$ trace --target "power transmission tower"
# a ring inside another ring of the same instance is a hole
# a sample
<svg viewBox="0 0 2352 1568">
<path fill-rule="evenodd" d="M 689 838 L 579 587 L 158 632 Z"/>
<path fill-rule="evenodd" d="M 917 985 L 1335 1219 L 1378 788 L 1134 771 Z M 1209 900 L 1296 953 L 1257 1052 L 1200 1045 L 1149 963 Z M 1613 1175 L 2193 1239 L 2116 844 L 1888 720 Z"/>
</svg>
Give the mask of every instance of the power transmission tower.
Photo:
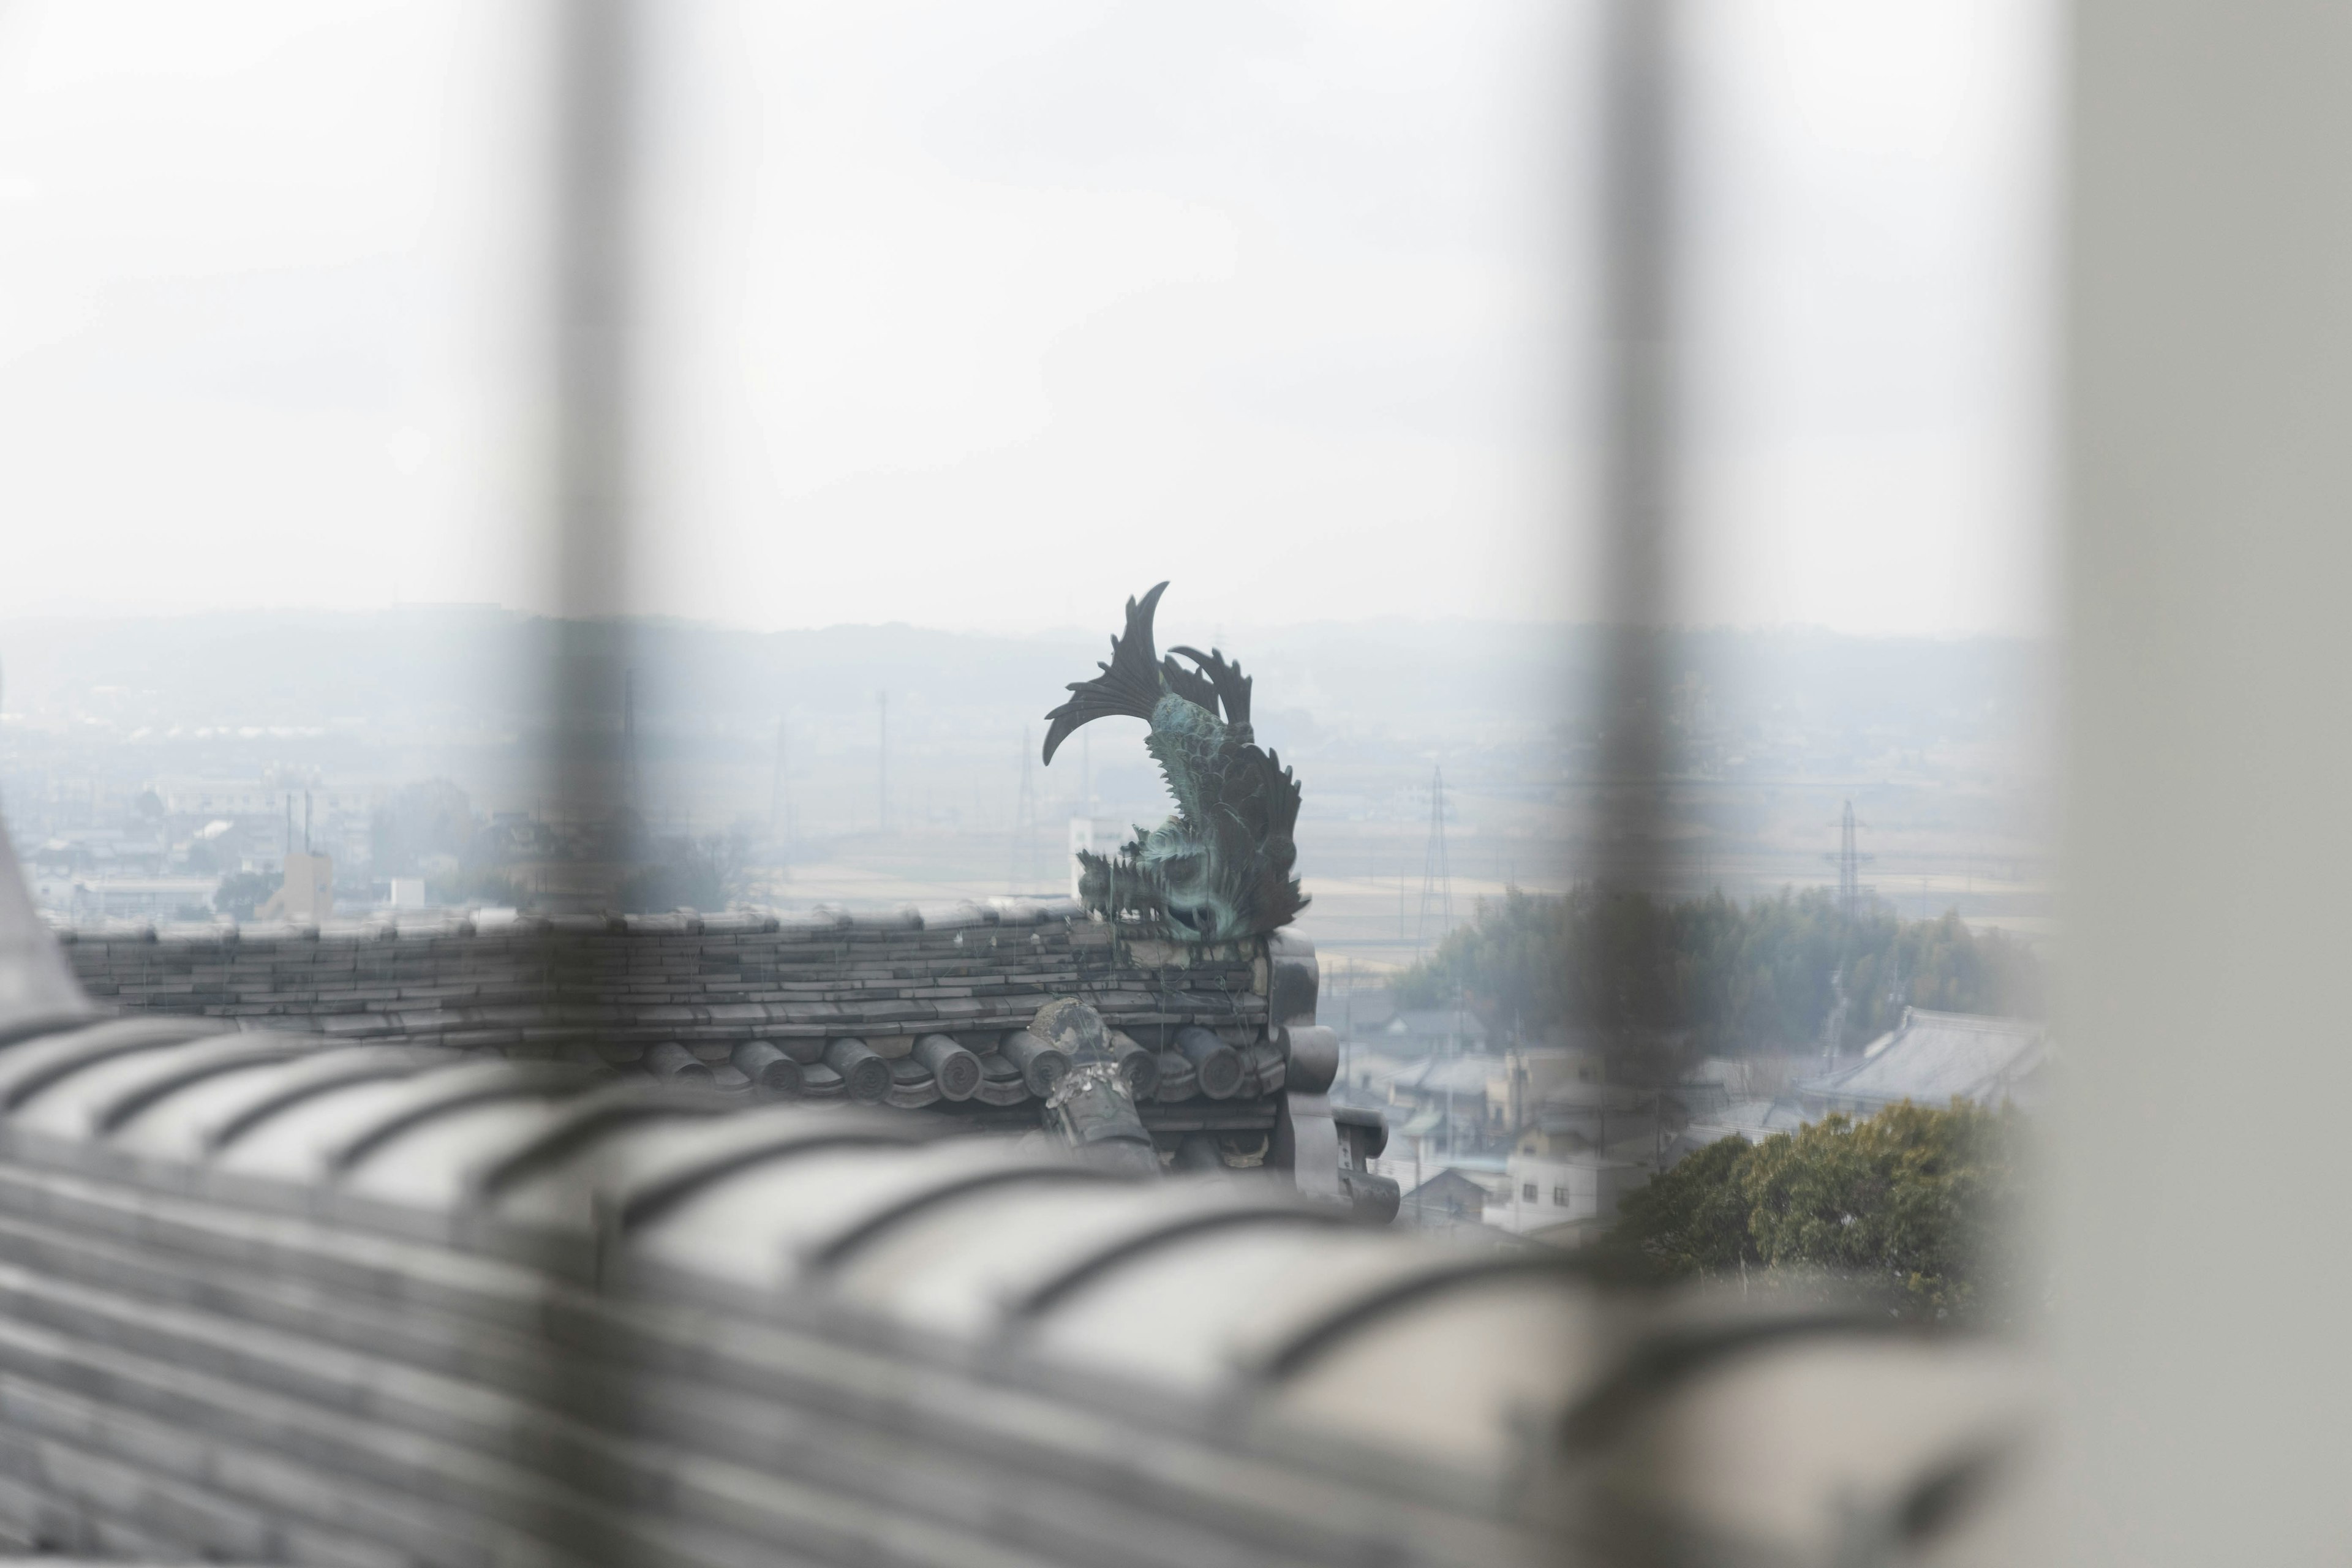
<svg viewBox="0 0 2352 1568">
<path fill-rule="evenodd" d="M 1874 855 L 1858 853 L 1856 831 L 1858 825 L 1851 801 L 1844 802 L 1841 826 L 1841 847 L 1834 856 L 1824 856 L 1838 865 L 1838 902 L 1841 912 L 1848 920 L 1858 919 L 1864 911 L 1868 898 L 1874 889 L 1859 882 L 1859 874 L 1862 864 L 1874 860 Z"/>
<path fill-rule="evenodd" d="M 1453 920 L 1450 871 L 1444 832 L 1444 792 L 1441 768 L 1433 768 L 1432 816 L 1415 936 L 1416 949 L 1426 949 L 1432 939 L 1432 919 L 1435 916 L 1437 941 L 1451 931 Z"/>
<path fill-rule="evenodd" d="M 877 692 L 877 815 L 878 831 L 886 836 L 888 831 L 887 691 Z"/>
<path fill-rule="evenodd" d="M 1014 822 L 1010 891 L 1026 893 L 1033 889 L 1036 879 L 1035 845 L 1037 823 L 1037 805 L 1033 776 L 1029 728 L 1024 727 L 1021 746 L 1021 772 Z"/>
</svg>

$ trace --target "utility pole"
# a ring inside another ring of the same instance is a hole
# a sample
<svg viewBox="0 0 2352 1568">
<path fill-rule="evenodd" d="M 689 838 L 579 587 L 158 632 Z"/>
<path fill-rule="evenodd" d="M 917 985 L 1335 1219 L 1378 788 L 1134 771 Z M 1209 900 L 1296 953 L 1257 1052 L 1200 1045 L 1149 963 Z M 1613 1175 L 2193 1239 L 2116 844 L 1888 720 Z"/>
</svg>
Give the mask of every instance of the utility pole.
<svg viewBox="0 0 2352 1568">
<path fill-rule="evenodd" d="M 885 835 L 888 833 L 887 759 L 887 705 L 886 690 L 877 692 L 877 820 L 879 832 Z"/>
</svg>

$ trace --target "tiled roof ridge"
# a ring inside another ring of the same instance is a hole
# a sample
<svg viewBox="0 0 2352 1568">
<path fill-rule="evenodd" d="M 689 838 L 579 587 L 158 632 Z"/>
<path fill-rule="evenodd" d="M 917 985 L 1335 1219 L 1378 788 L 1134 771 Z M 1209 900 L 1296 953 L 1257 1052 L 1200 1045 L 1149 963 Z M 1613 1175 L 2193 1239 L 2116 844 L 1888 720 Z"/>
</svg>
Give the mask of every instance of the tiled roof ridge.
<svg viewBox="0 0 2352 1568">
<path fill-rule="evenodd" d="M 1284 1025 L 1312 1006 L 1312 982 L 1275 1017 L 1271 989 L 1277 972 L 1312 973 L 1311 945 L 1287 933 L 1248 942 L 1183 948 L 1087 918 L 1067 900 L 1008 899 L 988 904 L 962 901 L 858 915 L 832 910 L 720 916 L 560 917 L 530 921 L 334 931 L 278 927 L 253 936 L 205 929 L 176 941 L 146 927 L 107 925 L 62 942 L 83 987 L 98 1004 L 131 1014 L 208 1017 L 248 1028 L 306 1028 L 344 1041 L 403 1042 L 710 1080 L 732 1091 L 860 1097 L 919 1110 L 944 1102 L 955 1115 L 1007 1110 L 1045 1094 L 1050 1084 L 987 1070 L 1052 997 L 1079 995 L 1159 1063 L 1146 1121 L 1246 1131 L 1269 1124 L 1288 1058 Z M 980 1058 L 986 1080 L 970 1095 L 948 1092 L 908 1065 L 886 1087 L 870 1073 L 846 1089 L 823 1058 L 835 1047 L 898 1061 L 936 1036 Z M 1178 1036 L 1213 1030 L 1245 1064 L 1239 1084 L 1201 1080 Z"/>
<path fill-rule="evenodd" d="M 316 922 L 259 921 L 162 922 L 114 918 L 82 921 L 45 916 L 45 923 L 60 942 L 130 941 L 203 946 L 247 942 L 425 940 L 457 937 L 643 935 L 674 934 L 818 936 L 840 932 L 923 933 L 987 927 L 1016 928 L 1087 920 L 1081 903 L 1067 898 L 998 898 L 985 902 L 940 902 L 858 910 L 821 905 L 806 910 L 735 910 L 715 912 L 481 916 L 457 912 L 358 917 Z"/>
</svg>

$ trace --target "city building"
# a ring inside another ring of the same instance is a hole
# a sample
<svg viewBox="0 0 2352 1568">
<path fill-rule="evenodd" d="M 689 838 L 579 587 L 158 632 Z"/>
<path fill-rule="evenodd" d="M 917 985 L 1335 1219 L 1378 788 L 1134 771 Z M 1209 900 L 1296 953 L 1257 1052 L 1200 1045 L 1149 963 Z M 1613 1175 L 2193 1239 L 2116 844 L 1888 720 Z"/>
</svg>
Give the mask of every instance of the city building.
<svg viewBox="0 0 2352 1568">
<path fill-rule="evenodd" d="M 284 920 L 312 923 L 332 917 L 334 904 L 332 859 L 327 855 L 298 852 L 286 857 L 284 880 L 280 889 L 257 911 L 262 920 Z"/>
<path fill-rule="evenodd" d="M 82 920 L 137 920 L 149 921 L 210 918 L 219 879 L 209 877 L 83 877 L 63 884 L 54 879 L 44 882 L 37 891 L 42 907 Z"/>
<path fill-rule="evenodd" d="M 1513 1152 L 1539 1159 L 1608 1154 L 1656 1164 L 1667 1121 L 1675 1119 L 1671 1097 L 1658 1090 L 1580 1080 L 1557 1084 L 1542 1095 L 1528 1122 L 1518 1131 Z"/>
<path fill-rule="evenodd" d="M 1609 1157 L 1598 1153 L 1550 1154 L 1519 1152 L 1513 1155 L 1507 1164 L 1507 1186 L 1500 1201 L 1486 1205 L 1484 1223 L 1517 1237 L 1574 1247 L 1592 1238 L 1615 1220 L 1622 1195 L 1645 1184 L 1656 1169 L 1654 1163 Z"/>
<path fill-rule="evenodd" d="M 1446 1167 L 1406 1194 L 1400 1204 L 1399 1222 L 1424 1228 L 1482 1225 L 1486 1208 L 1496 1197 L 1489 1183 L 1479 1181 L 1462 1169 Z"/>
</svg>

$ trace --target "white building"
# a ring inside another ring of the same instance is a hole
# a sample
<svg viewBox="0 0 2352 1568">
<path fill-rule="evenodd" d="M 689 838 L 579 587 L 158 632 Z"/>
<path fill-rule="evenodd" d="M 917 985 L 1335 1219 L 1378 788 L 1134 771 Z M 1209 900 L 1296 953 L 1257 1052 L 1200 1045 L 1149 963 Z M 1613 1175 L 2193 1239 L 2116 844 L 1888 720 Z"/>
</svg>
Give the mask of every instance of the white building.
<svg viewBox="0 0 2352 1568">
<path fill-rule="evenodd" d="M 1543 1239 L 1574 1244 L 1607 1227 L 1615 1218 L 1622 1195 L 1643 1184 L 1650 1178 L 1651 1167 L 1639 1162 L 1594 1154 L 1554 1155 L 1516 1153 L 1507 1162 L 1507 1186 L 1498 1200 L 1487 1203 L 1484 1222 L 1517 1236 L 1541 1236 Z"/>
<path fill-rule="evenodd" d="M 262 920 L 286 920 L 313 923 L 331 917 L 334 908 L 332 858 L 323 854 L 298 853 L 287 856 L 282 887 L 256 912 Z"/>
<path fill-rule="evenodd" d="M 39 890 L 43 907 L 64 910 L 77 919 L 119 919 L 169 921 L 185 913 L 209 917 L 220 879 L 213 877 L 99 877 L 74 879 L 68 889 L 46 885 Z"/>
</svg>

